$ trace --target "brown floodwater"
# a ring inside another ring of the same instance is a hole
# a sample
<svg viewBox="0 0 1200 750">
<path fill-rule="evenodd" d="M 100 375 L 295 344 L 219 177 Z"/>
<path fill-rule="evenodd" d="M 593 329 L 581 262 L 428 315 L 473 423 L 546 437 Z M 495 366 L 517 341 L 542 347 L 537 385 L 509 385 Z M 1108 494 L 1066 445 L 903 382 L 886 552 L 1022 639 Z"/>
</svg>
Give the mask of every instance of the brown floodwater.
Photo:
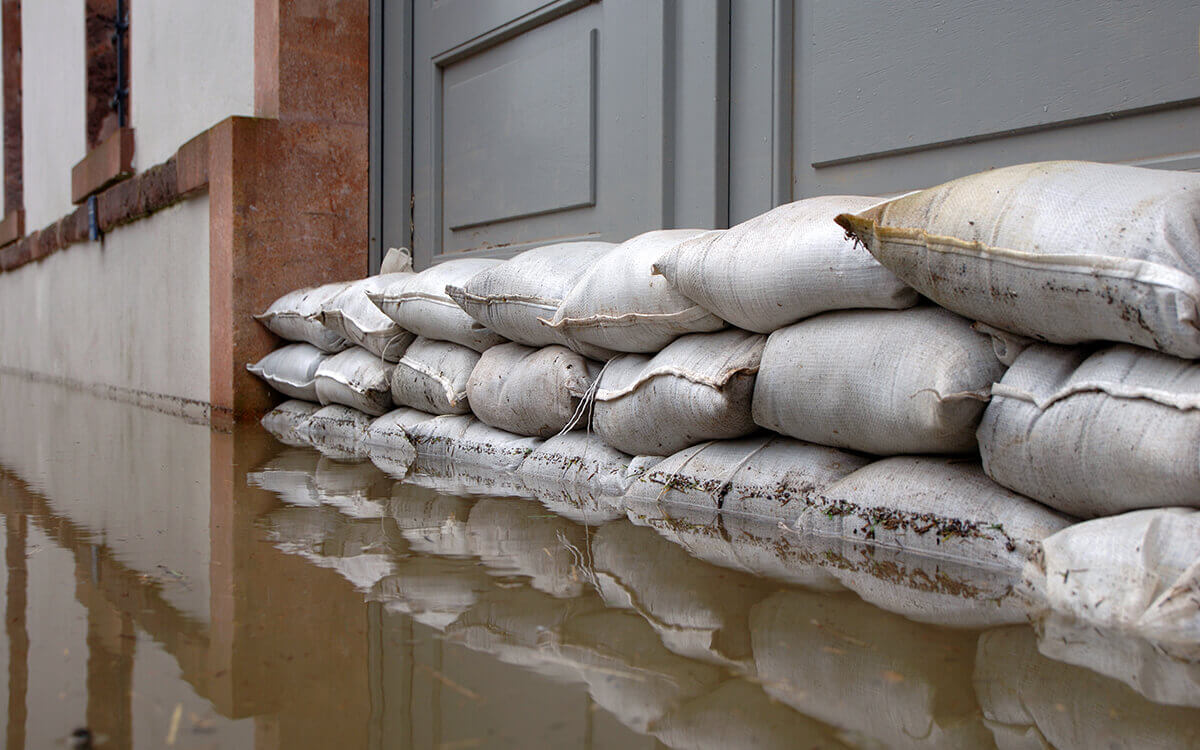
<svg viewBox="0 0 1200 750">
<path fill-rule="evenodd" d="M 281 445 L 255 425 L 224 434 L 179 417 L 47 384 L 0 375 L 0 498 L 5 622 L 0 662 L 5 748 L 73 747 L 72 733 L 87 728 L 94 747 L 180 748 L 771 747 L 1197 747 L 1200 743 L 1200 667 L 1150 643 L 1053 617 L 1032 621 L 1013 574 L 971 569 L 828 540 L 806 540 L 765 524 L 676 513 L 615 518 L 592 500 L 547 492 L 536 499 L 465 494 L 472 481 L 508 493 L 504 478 L 428 476 L 397 480 L 370 463 L 334 460 L 311 449 Z"/>
</svg>

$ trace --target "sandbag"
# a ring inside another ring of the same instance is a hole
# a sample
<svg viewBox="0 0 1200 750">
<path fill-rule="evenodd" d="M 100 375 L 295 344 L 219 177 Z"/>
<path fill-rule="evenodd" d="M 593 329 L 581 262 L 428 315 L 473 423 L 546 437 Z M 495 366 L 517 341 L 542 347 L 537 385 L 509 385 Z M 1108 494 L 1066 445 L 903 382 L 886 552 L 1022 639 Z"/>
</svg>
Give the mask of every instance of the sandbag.
<svg viewBox="0 0 1200 750">
<path fill-rule="evenodd" d="M 310 446 L 315 448 L 324 455 L 340 460 L 357 460 L 365 457 L 363 441 L 372 418 L 363 412 L 349 407 L 335 404 L 324 407 L 315 412 L 308 418 L 300 429 L 301 434 Z"/>
<path fill-rule="evenodd" d="M 679 338 L 653 357 L 631 354 L 610 360 L 600 375 L 592 412 L 592 428 L 609 445 L 631 455 L 668 455 L 706 440 L 742 437 L 755 429 L 751 414 L 751 396 L 766 337 L 737 330 L 709 334 L 697 334 Z"/>
<path fill-rule="evenodd" d="M 288 400 L 266 414 L 259 423 L 278 440 L 286 445 L 295 446 L 307 446 L 308 442 L 301 429 L 310 416 L 315 413 L 322 407 L 318 404 L 302 400 Z"/>
<path fill-rule="evenodd" d="M 1179 505 L 1200 506 L 1200 364 L 1128 345 L 1109 346 L 1101 349 L 1060 347 L 1042 344 L 1028 348 L 993 389 L 993 396 L 977 432 L 984 469 L 996 482 L 1065 512 L 1085 518 L 1115 514 L 1132 509 Z"/>
<path fill-rule="evenodd" d="M 1137 511 L 1084 522 L 1059 532 L 1042 541 L 1043 556 L 1029 565 L 1025 575 L 1042 591 L 1050 607 L 1091 623 L 1132 631 L 1137 635 L 1187 650 L 1193 658 L 1200 658 L 1200 512 L 1181 507 Z"/>
<path fill-rule="evenodd" d="M 406 431 L 420 459 L 441 459 L 460 463 L 491 468 L 510 475 L 529 454 L 542 443 L 541 439 L 520 436 L 492 427 L 470 416 L 440 416 L 433 419 L 415 424 Z"/>
<path fill-rule="evenodd" d="M 569 339 L 560 331 L 547 326 L 538 319 L 552 319 L 562 300 L 593 264 L 616 245 L 605 242 L 584 241 L 554 244 L 525 251 L 504 263 L 486 268 L 473 275 L 461 286 L 447 286 L 446 293 L 474 319 L 496 333 L 514 342 L 536 347 L 558 344 L 575 348 L 586 356 L 602 360 L 610 358 L 613 352 Z"/>
<path fill-rule="evenodd" d="M 296 343 L 281 347 L 269 353 L 257 362 L 245 365 L 247 370 L 264 381 L 273 389 L 291 398 L 314 402 L 318 400 L 314 378 L 319 364 L 331 355 L 307 343 Z"/>
<path fill-rule="evenodd" d="M 366 296 L 368 292 L 378 292 L 392 283 L 414 274 L 408 273 L 373 276 L 346 284 L 344 288 L 321 305 L 317 318 L 325 327 L 354 344 L 389 362 L 397 361 L 414 338 L 414 334 L 402 328 L 387 316 Z"/>
<path fill-rule="evenodd" d="M 449 342 L 418 338 L 410 346 L 393 371 L 391 383 L 391 398 L 395 404 L 409 407 L 433 414 L 470 414 L 466 388 L 471 372 L 480 359 L 479 353 L 467 347 Z"/>
<path fill-rule="evenodd" d="M 835 449 L 776 436 L 764 436 L 702 443 L 669 456 L 632 483 L 625 495 L 626 504 L 663 504 L 667 506 L 687 505 L 733 514 L 751 515 L 774 521 L 791 521 L 802 505 L 831 484 L 867 464 L 868 458 Z"/>
<path fill-rule="evenodd" d="M 342 351 L 351 345 L 345 338 L 324 326 L 318 318 L 322 306 L 343 290 L 349 282 L 337 282 L 316 287 L 303 288 L 286 293 L 271 304 L 265 312 L 254 317 L 275 334 L 289 341 L 306 342 L 326 352 L 335 353 Z"/>
<path fill-rule="evenodd" d="M 797 531 L 866 542 L 877 546 L 898 548 L 932 557 L 949 559 L 983 567 L 1020 568 L 1040 551 L 1043 540 L 1071 524 L 1074 520 L 991 482 L 977 463 L 968 460 L 931 457 L 895 457 L 871 463 L 826 488 L 816 500 L 797 508 L 798 514 L 793 526 Z"/>
<path fill-rule="evenodd" d="M 517 469 L 517 474 L 530 493 L 555 511 L 581 523 L 592 525 L 624 516 L 621 498 L 631 481 L 656 460 L 649 456 L 634 463 L 632 457 L 608 446 L 595 434 L 584 431 L 573 431 L 550 438 L 528 455 Z"/>
<path fill-rule="evenodd" d="M 367 429 L 362 441 L 364 450 L 371 461 L 383 471 L 396 478 L 403 478 L 415 457 L 415 450 L 408 438 L 407 429 L 413 425 L 434 418 L 434 415 L 407 407 L 402 407 L 393 410 L 371 422 Z"/>
<path fill-rule="evenodd" d="M 484 423 L 516 434 L 547 438 L 563 430 L 575 417 L 580 404 L 601 366 L 564 347 L 555 345 L 538 349 L 514 343 L 493 346 L 481 355 L 467 382 L 466 392 L 470 410 Z"/>
<path fill-rule="evenodd" d="M 446 286 L 462 286 L 474 274 L 503 262 L 495 259 L 468 258 L 447 261 L 413 275 L 398 275 L 380 290 L 368 293 L 368 298 L 386 315 L 404 329 L 426 338 L 453 342 L 481 352 L 493 345 L 504 342 L 503 338 L 474 320 L 447 295 Z"/>
<path fill-rule="evenodd" d="M 674 290 L 664 278 L 652 274 L 652 265 L 666 251 L 679 242 L 702 233 L 698 229 L 654 230 L 639 235 L 612 249 L 593 264 L 565 296 L 554 315 L 546 320 L 550 327 L 578 345 L 589 345 L 619 352 L 653 353 L 660 350 L 674 339 L 684 334 L 719 330 L 725 326 L 724 322 Z"/>
<path fill-rule="evenodd" d="M 564 518 L 546 514 L 539 503 L 512 499 L 483 498 L 472 507 L 466 527 L 472 551 L 492 574 L 501 577 L 526 576 L 532 587 L 558 598 L 572 598 L 581 595 L 587 585 L 586 573 L 581 567 L 581 550 L 587 547 L 584 529 Z"/>
<path fill-rule="evenodd" d="M 1005 368 L 996 357 L 989 337 L 973 331 L 969 321 L 933 306 L 900 311 L 849 311 L 828 313 L 776 331 L 768 339 L 754 392 L 753 417 L 758 425 L 802 440 L 883 455 L 910 453 L 964 453 L 976 450 L 976 432 L 991 384 L 1001 378 Z"/>
<path fill-rule="evenodd" d="M 922 294 L 950 310 L 1012 332 L 1055 343 L 1076 343 L 1097 340 L 1131 343 L 1188 358 L 1200 357 L 1200 280 L 1200 174 L 1085 162 L 1058 161 L 1027 164 L 982 172 L 901 197 L 859 213 L 839 215 L 838 222 L 855 234 L 881 263 Z"/>
<path fill-rule="evenodd" d="M 833 218 L 840 214 L 859 212 L 880 202 L 877 198 L 854 196 L 820 196 L 782 205 L 722 232 L 710 232 L 680 242 L 655 261 L 652 271 L 665 277 L 674 289 L 724 320 L 743 329 L 765 334 L 824 311 L 859 308 L 903 309 L 917 304 L 918 294 L 880 264 L 861 245 L 851 240 Z"/>
<path fill-rule="evenodd" d="M 316 392 L 321 404 L 342 404 L 373 416 L 380 416 L 393 408 L 390 390 L 390 383 L 393 367 L 375 355 L 361 348 L 355 347 L 346 351 L 328 358 L 320 364 L 315 374 Z"/>
</svg>

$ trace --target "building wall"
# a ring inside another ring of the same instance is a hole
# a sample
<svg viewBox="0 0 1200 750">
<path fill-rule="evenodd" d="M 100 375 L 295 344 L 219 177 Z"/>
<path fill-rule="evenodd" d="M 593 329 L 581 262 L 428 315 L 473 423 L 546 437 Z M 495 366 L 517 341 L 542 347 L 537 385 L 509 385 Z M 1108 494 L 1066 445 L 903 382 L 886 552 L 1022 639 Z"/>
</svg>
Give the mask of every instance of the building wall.
<svg viewBox="0 0 1200 750">
<path fill-rule="evenodd" d="M 131 122 L 136 134 L 135 168 L 142 169 L 167 160 L 180 145 L 230 115 L 252 115 L 254 111 L 254 3 L 247 0 L 206 0 L 202 2 L 134 2 L 131 11 L 130 44 Z"/>
<path fill-rule="evenodd" d="M 83 383 L 131 390 L 158 397 L 209 402 L 209 199 L 206 195 L 175 205 L 150 217 L 111 231 L 101 242 L 78 245 L 0 275 L 0 298 L 4 314 L 0 316 L 0 367 L 31 372 Z"/>
<path fill-rule="evenodd" d="M 71 169 L 86 153 L 86 79 L 84 37 L 84 17 L 81 0 L 38 0 L 23 4 L 21 14 L 22 48 L 24 197 L 27 227 L 32 230 L 47 226 L 72 210 L 71 193 Z"/>
</svg>

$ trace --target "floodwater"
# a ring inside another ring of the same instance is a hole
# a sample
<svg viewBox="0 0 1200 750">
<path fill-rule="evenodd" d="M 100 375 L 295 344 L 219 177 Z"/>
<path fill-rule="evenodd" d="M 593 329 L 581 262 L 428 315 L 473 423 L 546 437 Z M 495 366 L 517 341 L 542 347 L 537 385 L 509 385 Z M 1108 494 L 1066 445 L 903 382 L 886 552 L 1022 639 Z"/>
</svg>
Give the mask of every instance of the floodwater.
<svg viewBox="0 0 1200 750">
<path fill-rule="evenodd" d="M 772 747 L 1195 747 L 1200 745 L 1200 668 L 1143 641 L 1052 618 L 1030 623 L 1012 577 L 867 549 L 789 537 L 785 531 L 727 518 L 608 518 L 575 497 L 522 498 L 456 495 L 439 479 L 399 482 L 369 463 L 339 462 L 308 449 L 281 445 L 255 426 L 224 434 L 174 416 L 46 384 L 0 375 L 0 499 L 5 623 L 0 665 L 6 748 L 72 747 L 71 733 L 86 727 L 95 747 L 179 748 Z"/>
</svg>

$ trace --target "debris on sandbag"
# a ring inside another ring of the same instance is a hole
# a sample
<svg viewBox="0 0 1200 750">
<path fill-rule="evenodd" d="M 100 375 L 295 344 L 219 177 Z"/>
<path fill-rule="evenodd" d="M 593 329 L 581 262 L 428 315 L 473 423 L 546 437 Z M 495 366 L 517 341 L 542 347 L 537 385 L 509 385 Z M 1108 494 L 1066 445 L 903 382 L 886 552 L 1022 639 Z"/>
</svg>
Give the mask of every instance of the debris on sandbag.
<svg viewBox="0 0 1200 750">
<path fill-rule="evenodd" d="M 622 497 L 629 485 L 647 469 L 661 459 L 657 457 L 632 457 L 606 445 L 597 435 L 582 429 L 558 435 L 547 440 L 526 457 L 515 472 L 529 493 L 554 512 L 583 525 L 596 525 L 623 517 L 625 513 Z"/>
<path fill-rule="evenodd" d="M 447 285 L 460 286 L 478 272 L 503 263 L 493 259 L 468 258 L 447 261 L 415 274 L 394 274 L 379 291 L 368 292 L 368 299 L 403 329 L 425 338 L 453 342 L 480 352 L 494 345 L 504 342 L 504 338 L 474 320 L 452 300 L 446 291 Z"/>
<path fill-rule="evenodd" d="M 393 371 L 390 388 L 392 400 L 397 406 L 406 406 L 436 415 L 471 414 L 466 388 L 470 375 L 480 358 L 480 354 L 474 350 L 455 343 L 418 338 L 410 346 Z"/>
<path fill-rule="evenodd" d="M 320 404 L 302 400 L 293 399 L 285 402 L 276 407 L 265 415 L 259 423 L 278 440 L 286 445 L 300 447 L 310 445 L 307 439 L 301 432 L 302 427 L 312 415 L 322 408 Z"/>
<path fill-rule="evenodd" d="M 308 444 L 326 456 L 339 460 L 351 461 L 365 458 L 363 439 L 372 420 L 371 416 L 346 406 L 338 405 L 329 405 L 318 410 L 307 419 L 301 428 L 301 434 L 307 439 Z"/>
<path fill-rule="evenodd" d="M 513 342 L 492 347 L 483 353 L 471 373 L 466 386 L 467 400 L 473 414 L 486 424 L 520 435 L 549 438 L 568 428 L 582 425 L 579 415 L 582 400 L 587 394 L 602 365 L 557 344 L 537 349 Z"/>
<path fill-rule="evenodd" d="M 315 385 L 318 398 L 322 404 L 340 404 L 373 416 L 380 416 L 393 408 L 390 387 L 393 366 L 381 360 L 375 355 L 361 348 L 354 347 L 322 361 L 315 372 Z"/>
<path fill-rule="evenodd" d="M 292 398 L 312 402 L 319 401 L 315 380 L 316 370 L 329 354 L 307 343 L 296 343 L 281 347 L 272 351 L 255 363 L 247 364 L 246 369 L 264 381 L 268 386 L 282 394 Z"/>
</svg>

